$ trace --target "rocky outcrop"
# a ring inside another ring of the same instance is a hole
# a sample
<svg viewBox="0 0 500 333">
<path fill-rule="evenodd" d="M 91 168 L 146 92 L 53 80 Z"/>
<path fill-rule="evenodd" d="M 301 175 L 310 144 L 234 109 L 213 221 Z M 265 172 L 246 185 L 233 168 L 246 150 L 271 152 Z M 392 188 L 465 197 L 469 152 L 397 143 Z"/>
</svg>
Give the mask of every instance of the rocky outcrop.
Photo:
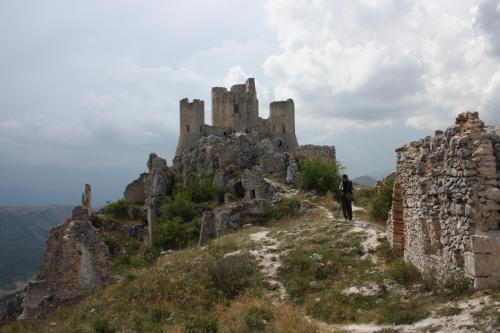
<svg viewBox="0 0 500 333">
<path fill-rule="evenodd" d="M 265 213 L 265 206 L 266 200 L 253 200 L 246 202 L 229 204 L 218 207 L 211 211 L 204 212 L 200 232 L 199 246 L 204 245 L 211 239 L 214 239 L 239 229 L 250 222 L 255 223 L 262 219 Z"/>
<path fill-rule="evenodd" d="M 108 261 L 108 248 L 102 240 L 98 231 L 89 220 L 87 207 L 77 206 L 68 220 L 62 225 L 58 226 L 51 230 L 47 244 L 43 265 L 37 280 L 30 283 L 24 292 L 22 305 L 23 310 L 22 319 L 35 319 L 63 302 L 73 300 L 90 294 L 110 281 L 110 267 Z"/>
<path fill-rule="evenodd" d="M 486 127 L 476 113 L 467 112 L 458 116 L 455 125 L 449 128 L 445 132 L 437 131 L 435 136 L 416 141 L 397 149 L 397 166 L 391 218 L 388 222 L 389 239 L 394 250 L 403 250 L 405 259 L 411 261 L 422 271 L 427 272 L 444 279 L 455 274 L 463 274 L 472 280 L 476 288 L 499 284 L 500 278 L 500 127 Z"/>
<path fill-rule="evenodd" d="M 15 319 L 19 314 L 21 310 L 22 298 L 22 291 L 17 291 L 6 295 L 0 296 L 0 327 L 6 324 L 10 321 Z"/>
<path fill-rule="evenodd" d="M 174 160 L 173 168 L 178 171 L 185 182 L 191 175 L 206 176 L 213 174 L 216 185 L 223 187 L 229 192 L 237 196 L 242 195 L 237 186 L 241 186 L 241 177 L 245 169 L 251 169 L 257 165 L 263 174 L 281 178 L 285 178 L 287 170 L 287 155 L 275 151 L 271 142 L 267 139 L 261 140 L 256 133 L 236 133 L 224 137 L 214 136 L 204 137 L 189 151 L 177 156 Z"/>
<path fill-rule="evenodd" d="M 147 173 L 142 173 L 139 178 L 135 180 L 126 186 L 124 193 L 124 197 L 127 202 L 135 204 L 144 204 L 146 199 L 144 185 L 144 181 L 147 176 Z"/>
<path fill-rule="evenodd" d="M 173 189 L 174 179 L 172 172 L 167 166 L 166 160 L 153 153 L 151 153 L 147 162 L 148 172 L 144 179 L 144 184 L 145 202 L 144 206 L 148 227 L 148 232 L 144 238 L 145 243 L 150 246 L 152 243 L 154 230 L 161 205 L 166 202 L 168 196 L 172 194 Z"/>
<path fill-rule="evenodd" d="M 286 178 L 286 183 L 290 185 L 298 185 L 299 181 L 299 172 L 295 157 L 292 155 L 293 156 L 289 156 L 289 160 L 287 169 Z"/>
</svg>

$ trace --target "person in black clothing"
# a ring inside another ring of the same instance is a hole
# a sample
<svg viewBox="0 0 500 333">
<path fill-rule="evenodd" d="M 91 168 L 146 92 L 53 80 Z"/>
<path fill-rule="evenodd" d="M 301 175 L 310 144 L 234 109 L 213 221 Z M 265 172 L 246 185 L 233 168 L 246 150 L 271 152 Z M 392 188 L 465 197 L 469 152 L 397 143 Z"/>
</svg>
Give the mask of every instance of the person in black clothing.
<svg viewBox="0 0 500 333">
<path fill-rule="evenodd" d="M 352 194 L 353 187 L 352 182 L 347 178 L 349 177 L 345 174 L 342 176 L 342 180 L 340 188 L 341 194 L 341 199 L 342 211 L 345 219 L 352 221 L 352 210 L 353 192 Z"/>
</svg>

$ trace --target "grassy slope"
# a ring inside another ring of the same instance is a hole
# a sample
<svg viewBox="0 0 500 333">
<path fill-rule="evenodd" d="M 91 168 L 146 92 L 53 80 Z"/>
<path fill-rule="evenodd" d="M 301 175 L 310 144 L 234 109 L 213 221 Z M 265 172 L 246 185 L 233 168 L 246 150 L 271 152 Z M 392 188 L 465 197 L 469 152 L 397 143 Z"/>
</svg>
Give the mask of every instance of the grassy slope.
<svg viewBox="0 0 500 333">
<path fill-rule="evenodd" d="M 315 319 L 334 324 L 374 322 L 381 323 L 412 323 L 427 316 L 435 307 L 446 302 L 457 302 L 469 296 L 469 292 L 457 282 L 454 289 L 439 288 L 429 279 L 422 279 L 412 266 L 404 264 L 400 258 L 391 254 L 385 242 L 373 255 L 377 260 L 376 264 L 366 257 L 360 244 L 364 236 L 360 233 L 352 233 L 347 225 L 327 221 L 319 210 L 315 209 L 300 217 L 286 217 L 267 227 L 272 237 L 279 241 L 283 264 L 278 277 L 288 290 L 289 301 L 274 304 L 267 296 L 271 287 L 264 283 L 264 277 L 257 267 L 258 263 L 248 252 L 261 246 L 248 236 L 262 228 L 252 227 L 211 242 L 207 247 L 183 249 L 161 257 L 152 266 L 123 273 L 120 281 L 100 292 L 72 305 L 66 305 L 33 326 L 27 323 L 14 323 L 4 329 L 4 332 L 232 332 L 314 332 L 318 330 L 304 318 L 306 314 Z M 500 325 L 499 313 L 487 307 L 476 315 L 477 325 Z M 381 288 L 375 295 L 344 295 L 348 287 L 369 288 L 376 284 Z M 493 293 L 493 297 L 498 298 L 498 293 Z"/>
</svg>

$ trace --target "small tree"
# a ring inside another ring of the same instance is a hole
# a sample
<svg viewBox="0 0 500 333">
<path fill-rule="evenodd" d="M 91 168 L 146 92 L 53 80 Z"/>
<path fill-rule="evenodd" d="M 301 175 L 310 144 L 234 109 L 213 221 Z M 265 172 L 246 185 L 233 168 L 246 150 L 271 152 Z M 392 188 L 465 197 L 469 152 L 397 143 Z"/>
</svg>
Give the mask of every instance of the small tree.
<svg viewBox="0 0 500 333">
<path fill-rule="evenodd" d="M 324 195 L 328 192 L 333 193 L 337 199 L 341 198 L 339 189 L 341 181 L 341 175 L 345 168 L 340 164 L 342 163 L 333 160 L 329 160 L 321 158 L 314 158 L 305 161 L 301 166 L 300 171 L 300 187 L 307 191 L 316 191 L 319 195 Z"/>
<path fill-rule="evenodd" d="M 375 220 L 380 221 L 385 221 L 388 219 L 388 215 L 391 208 L 392 202 L 392 196 L 395 179 L 393 177 L 389 177 L 384 180 L 381 184 L 377 192 L 372 200 L 369 205 L 369 213 Z"/>
<path fill-rule="evenodd" d="M 182 218 L 178 217 L 171 220 L 159 220 L 156 228 L 156 232 L 154 240 L 154 245 L 161 249 L 178 249 L 186 247 L 192 239 L 192 231 L 193 223 L 186 223 L 182 221 Z"/>
</svg>

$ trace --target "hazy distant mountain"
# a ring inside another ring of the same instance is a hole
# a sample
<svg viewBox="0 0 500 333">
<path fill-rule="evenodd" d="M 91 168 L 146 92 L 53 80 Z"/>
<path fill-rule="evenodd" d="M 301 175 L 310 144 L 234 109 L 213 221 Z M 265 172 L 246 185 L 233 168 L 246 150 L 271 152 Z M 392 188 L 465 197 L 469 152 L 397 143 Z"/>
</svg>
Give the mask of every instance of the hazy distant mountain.
<svg viewBox="0 0 500 333">
<path fill-rule="evenodd" d="M 363 175 L 365 176 L 360 176 L 355 178 L 352 180 L 354 183 L 366 186 L 373 186 L 376 184 L 377 180 L 374 178 L 367 175 Z"/>
<path fill-rule="evenodd" d="M 15 287 L 15 282 L 27 280 L 37 272 L 41 264 L 49 231 L 54 226 L 62 223 L 69 217 L 72 208 L 68 206 L 54 206 L 36 207 L 17 206 L 15 207 L 0 207 L 0 289 L 11 289 Z"/>
</svg>

